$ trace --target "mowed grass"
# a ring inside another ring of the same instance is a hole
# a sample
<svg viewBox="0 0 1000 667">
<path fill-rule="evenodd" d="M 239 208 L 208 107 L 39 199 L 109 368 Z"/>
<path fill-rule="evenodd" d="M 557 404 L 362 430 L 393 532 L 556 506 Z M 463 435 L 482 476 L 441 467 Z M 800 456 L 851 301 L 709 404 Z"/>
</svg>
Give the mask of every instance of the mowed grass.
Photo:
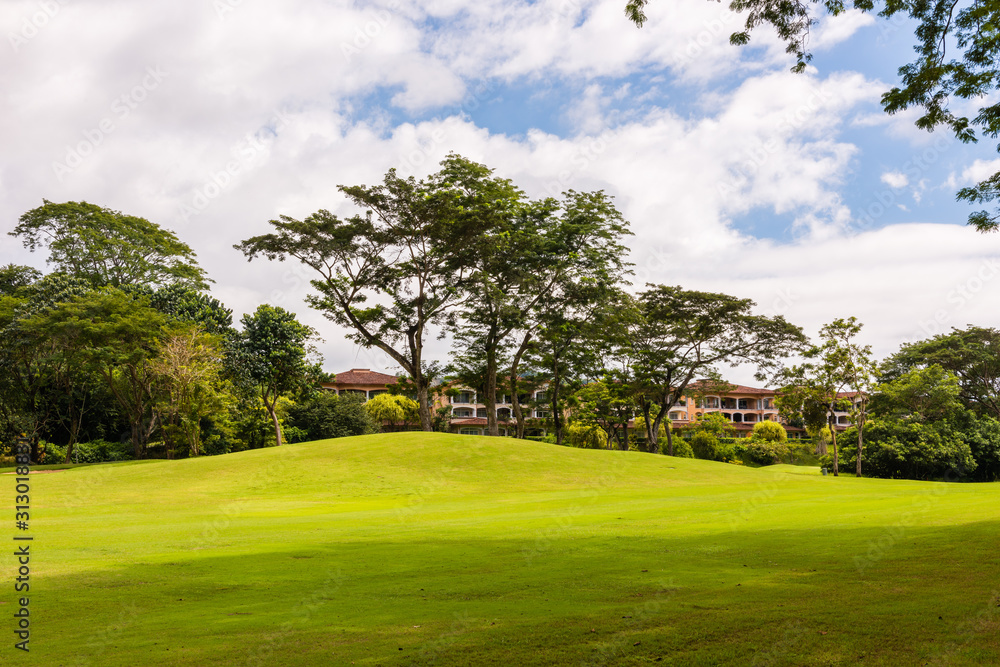
<svg viewBox="0 0 1000 667">
<path fill-rule="evenodd" d="M 509 439 L 408 433 L 331 440 L 208 458 L 81 467 L 32 477 L 31 659 L 8 646 L 0 650 L 0 664 L 77 665 L 802 665 L 1000 665 L 1000 486 L 822 477 L 815 470 L 783 466 L 759 469 L 636 453 L 580 450 Z M 5 582 L 5 632 L 11 645 L 16 596 Z M 4 503 L 13 515 L 14 477 L 3 475 Z"/>
</svg>

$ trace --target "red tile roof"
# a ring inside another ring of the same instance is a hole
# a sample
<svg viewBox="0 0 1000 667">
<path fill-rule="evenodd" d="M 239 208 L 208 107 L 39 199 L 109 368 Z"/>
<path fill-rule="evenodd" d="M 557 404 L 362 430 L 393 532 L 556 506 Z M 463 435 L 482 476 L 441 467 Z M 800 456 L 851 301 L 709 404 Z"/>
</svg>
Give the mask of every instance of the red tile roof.
<svg viewBox="0 0 1000 667">
<path fill-rule="evenodd" d="M 697 381 L 689 384 L 686 393 L 689 391 L 698 391 L 702 389 L 707 385 L 709 394 L 716 395 L 746 394 L 759 395 L 775 395 L 776 391 L 772 389 L 753 387 L 742 385 L 729 384 L 724 382 L 719 384 L 715 383 L 707 383 L 704 381 Z"/>
<path fill-rule="evenodd" d="M 369 369 L 352 369 L 352 370 L 336 374 L 334 383 L 339 384 L 368 385 L 379 385 L 396 384 L 399 379 L 395 376 L 372 371 Z"/>
</svg>

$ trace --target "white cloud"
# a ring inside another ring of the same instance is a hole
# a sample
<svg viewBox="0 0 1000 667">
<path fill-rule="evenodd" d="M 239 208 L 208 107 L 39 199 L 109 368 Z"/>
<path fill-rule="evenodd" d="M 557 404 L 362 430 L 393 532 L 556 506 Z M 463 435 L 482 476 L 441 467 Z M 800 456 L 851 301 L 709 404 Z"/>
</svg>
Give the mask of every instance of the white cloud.
<svg viewBox="0 0 1000 667">
<path fill-rule="evenodd" d="M 891 188 L 898 189 L 906 187 L 909 183 L 908 175 L 895 171 L 883 172 L 880 180 Z"/>
</svg>

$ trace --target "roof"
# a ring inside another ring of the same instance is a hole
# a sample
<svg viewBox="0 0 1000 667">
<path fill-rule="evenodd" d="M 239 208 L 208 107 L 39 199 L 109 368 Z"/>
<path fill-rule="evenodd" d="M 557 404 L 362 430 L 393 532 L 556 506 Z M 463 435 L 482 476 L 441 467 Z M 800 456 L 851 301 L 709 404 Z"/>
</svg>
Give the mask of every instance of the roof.
<svg viewBox="0 0 1000 667">
<path fill-rule="evenodd" d="M 335 376 L 334 383 L 339 384 L 368 385 L 379 385 L 396 384 L 399 379 L 395 376 L 372 371 L 369 369 L 352 369 L 352 370 L 340 373 Z"/>
<path fill-rule="evenodd" d="M 771 389 L 732 384 L 723 382 L 721 383 L 709 383 L 703 380 L 699 380 L 689 384 L 685 393 L 696 391 L 707 387 L 708 391 L 712 395 L 750 394 L 755 395 L 775 395 L 776 391 Z"/>
</svg>

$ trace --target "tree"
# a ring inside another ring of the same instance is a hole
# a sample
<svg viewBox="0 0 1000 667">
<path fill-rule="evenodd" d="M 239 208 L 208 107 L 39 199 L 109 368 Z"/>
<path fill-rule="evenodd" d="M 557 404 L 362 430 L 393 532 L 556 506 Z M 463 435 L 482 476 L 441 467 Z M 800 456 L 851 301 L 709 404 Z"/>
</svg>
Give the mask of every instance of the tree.
<svg viewBox="0 0 1000 667">
<path fill-rule="evenodd" d="M 940 126 L 949 128 L 961 142 L 977 142 L 977 128 L 982 136 L 996 139 L 1000 133 L 1000 103 L 994 93 L 1000 85 L 1000 8 L 995 0 L 971 0 L 960 7 L 957 1 L 927 2 L 920 0 L 886 0 L 879 4 L 870 0 L 854 0 L 852 8 L 866 12 L 878 12 L 879 17 L 889 19 L 898 15 L 907 16 L 916 23 L 916 60 L 898 69 L 902 84 L 883 94 L 881 102 L 886 113 L 891 114 L 911 108 L 921 108 L 923 113 L 916 121 L 917 127 L 930 131 Z M 816 11 L 825 11 L 834 17 L 847 9 L 843 0 L 813 0 L 809 2 L 787 2 L 783 0 L 731 0 L 730 10 L 746 15 L 744 30 L 732 34 L 729 41 L 736 46 L 749 43 L 751 32 L 762 24 L 771 24 L 796 60 L 793 71 L 802 72 L 812 57 L 808 50 L 808 39 Z M 1000 171 L 971 187 L 958 191 L 958 199 L 977 204 L 990 202 L 1000 197 Z M 981 211 L 971 213 L 968 223 L 983 233 L 1000 229 L 999 209 L 992 213 Z M 628 18 L 641 27 L 647 18 L 643 10 L 650 0 L 628 0 L 625 11 Z M 974 118 L 956 114 L 950 104 L 953 98 L 978 101 L 980 105 Z"/>
<path fill-rule="evenodd" d="M 313 329 L 298 322 L 294 314 L 279 307 L 262 304 L 251 314 L 244 315 L 240 320 L 244 330 L 236 339 L 229 362 L 236 367 L 235 372 L 242 375 L 255 387 L 272 421 L 277 445 L 283 445 L 281 426 L 276 410 L 278 400 L 285 393 L 293 390 L 309 377 L 309 365 L 307 361 L 307 343 L 315 334 Z"/>
<path fill-rule="evenodd" d="M 862 477 L 861 467 L 864 431 L 870 392 L 873 386 L 876 367 L 869 345 L 861 346 L 855 340 L 863 325 L 853 316 L 846 320 L 838 319 L 823 327 L 820 333 L 821 338 L 834 348 L 842 360 L 844 377 L 846 381 L 846 386 L 854 392 L 854 399 L 849 405 L 851 420 L 857 428 L 857 448 L 856 477 Z"/>
<path fill-rule="evenodd" d="M 387 173 L 381 186 L 339 186 L 339 190 L 366 213 L 342 220 L 323 209 L 301 221 L 285 216 L 270 222 L 277 232 L 254 237 L 235 246 L 252 259 L 261 256 L 282 261 L 287 257 L 295 257 L 320 275 L 312 284 L 319 294 L 307 296 L 307 301 L 333 321 L 353 331 L 347 337 L 363 347 L 382 349 L 408 373 L 416 386 L 422 430 L 433 430 L 429 398 L 429 380 L 424 374 L 424 347 L 429 326 L 452 322 L 467 279 L 467 256 L 476 238 L 490 221 L 474 215 L 464 215 L 456 185 L 449 180 L 454 171 L 460 172 L 473 162 L 452 154 L 442 162 L 443 170 L 425 180 L 400 179 L 393 168 Z"/>
<path fill-rule="evenodd" d="M 62 346 L 62 341 L 37 319 L 59 310 L 60 303 L 88 293 L 89 288 L 78 279 L 58 274 L 34 280 L 35 274 L 16 266 L 7 276 L 14 276 L 9 294 L 0 295 L 0 416 L 3 420 L 3 429 L 9 437 L 24 432 L 32 442 L 32 460 L 37 460 L 38 443 L 42 435 L 59 416 L 51 409 L 55 406 L 47 397 L 56 387 L 78 377 L 72 369 L 78 359 Z M 68 398 L 68 418 L 78 425 L 82 407 L 77 401 L 79 394 L 75 390 Z"/>
<path fill-rule="evenodd" d="M 899 351 L 886 360 L 881 370 L 882 382 L 889 382 L 916 368 L 926 368 L 936 364 L 945 370 L 957 376 L 961 400 L 967 407 L 995 419 L 1000 419 L 1000 330 L 971 326 L 964 330 L 955 329 L 950 333 L 938 335 L 926 340 L 903 345 Z"/>
<path fill-rule="evenodd" d="M 85 353 L 87 362 L 104 379 L 130 426 L 134 457 L 141 459 L 150 436 L 155 430 L 157 422 L 152 412 L 154 374 L 149 363 L 155 355 L 166 319 L 164 315 L 151 307 L 147 297 L 135 298 L 115 288 L 108 288 L 88 292 L 70 299 L 51 311 L 45 326 L 65 337 L 72 337 Z"/>
<path fill-rule="evenodd" d="M 166 441 L 168 454 L 179 449 L 176 444 L 171 445 L 170 441 L 175 435 L 182 441 L 191 456 L 198 456 L 201 452 L 202 420 L 223 408 L 219 385 L 222 368 L 221 345 L 217 337 L 205 333 L 196 327 L 189 326 L 177 328 L 165 334 L 157 346 L 157 353 L 149 365 L 155 377 L 154 392 L 159 419 Z"/>
<path fill-rule="evenodd" d="M 391 430 L 401 430 L 408 424 L 419 420 L 418 405 L 415 401 L 404 396 L 385 393 L 378 395 L 365 402 L 365 410 L 372 421 L 378 426 L 387 427 Z"/>
<path fill-rule="evenodd" d="M 724 294 L 685 290 L 678 286 L 647 285 L 648 289 L 639 294 L 635 303 L 637 315 L 626 331 L 623 355 L 627 357 L 633 373 L 632 385 L 647 427 L 647 439 L 651 447 L 656 447 L 659 426 L 696 377 L 717 374 L 715 367 L 721 363 L 731 364 L 750 363 L 756 366 L 758 377 L 763 380 L 768 372 L 777 372 L 782 358 L 801 348 L 805 338 L 800 328 L 787 322 L 783 316 L 772 317 L 753 315 L 751 309 L 756 305 L 751 299 L 742 299 Z M 668 453 L 673 454 L 672 431 L 667 429 Z"/>
<path fill-rule="evenodd" d="M 364 396 L 352 394 L 338 395 L 328 390 L 322 390 L 315 393 L 306 401 L 288 407 L 288 418 L 291 425 L 306 432 L 308 440 L 319 440 L 368 434 L 377 432 L 377 425 L 373 423 L 366 410 Z"/>
<path fill-rule="evenodd" d="M 882 419 L 902 420 L 922 422 L 936 422 L 946 419 L 962 409 L 958 376 L 935 364 L 925 368 L 919 368 L 911 370 L 891 381 L 878 386 L 872 402 L 872 411 Z"/>
<path fill-rule="evenodd" d="M 580 424 L 598 426 L 606 433 L 608 449 L 614 448 L 616 442 L 620 449 L 627 450 L 627 425 L 634 415 L 635 405 L 624 385 L 611 376 L 606 376 L 602 379 L 586 384 L 575 393 L 576 410 L 574 416 Z"/>
<path fill-rule="evenodd" d="M 204 271 L 196 264 L 194 251 L 171 232 L 147 220 L 83 202 L 69 202 L 58 204 L 44 200 L 44 205 L 24 213 L 10 235 L 20 237 L 25 247 L 33 252 L 40 248 L 48 248 L 50 254 L 48 261 L 56 270 L 87 280 L 93 287 L 137 285 L 159 286 L 180 284 L 197 289 L 206 289 L 208 280 Z"/>
<path fill-rule="evenodd" d="M 516 335 L 520 338 L 517 350 L 512 350 L 508 385 L 519 433 L 523 435 L 523 418 L 520 414 L 519 389 L 519 365 L 546 313 L 571 306 L 581 292 L 572 286 L 586 280 L 599 285 L 615 285 L 622 281 L 626 272 L 620 240 L 627 232 L 627 225 L 610 198 L 602 192 L 581 193 L 569 190 L 559 202 L 552 198 L 533 202 L 516 199 L 514 193 L 508 193 L 500 206 L 488 199 L 484 215 L 495 215 L 503 211 L 478 239 L 470 256 L 471 267 L 457 335 L 470 349 L 482 349 L 484 365 L 484 403 L 486 407 L 489 434 L 498 435 L 495 411 L 499 355 L 514 346 L 508 341 Z M 465 204 L 465 210 L 476 210 L 472 204 Z"/>
<path fill-rule="evenodd" d="M 781 371 L 782 386 L 776 399 L 780 414 L 790 421 L 801 420 L 809 432 L 817 434 L 828 425 L 833 449 L 833 475 L 839 476 L 839 458 L 836 416 L 836 411 L 849 411 L 864 416 L 864 408 L 856 409 L 845 390 L 862 385 L 870 376 L 870 350 L 852 342 L 861 327 L 853 317 L 847 320 L 837 319 L 820 330 L 821 344 L 812 346 L 804 352 L 805 363 Z M 858 444 L 857 475 L 861 476 L 861 459 L 863 418 L 857 429 Z M 862 395 L 859 400 L 865 401 L 866 397 Z"/>
</svg>

